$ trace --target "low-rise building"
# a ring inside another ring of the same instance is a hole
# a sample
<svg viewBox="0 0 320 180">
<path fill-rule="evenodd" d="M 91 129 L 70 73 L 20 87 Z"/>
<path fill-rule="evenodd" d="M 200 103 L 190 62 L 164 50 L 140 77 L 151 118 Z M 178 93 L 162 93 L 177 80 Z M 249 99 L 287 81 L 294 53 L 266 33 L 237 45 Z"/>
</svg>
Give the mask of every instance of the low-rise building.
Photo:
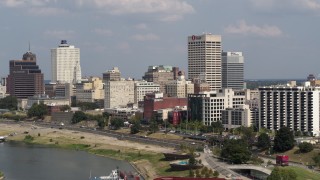
<svg viewBox="0 0 320 180">
<path fill-rule="evenodd" d="M 104 107 L 105 109 L 119 107 L 127 107 L 128 104 L 133 103 L 134 103 L 134 81 L 131 79 L 122 79 L 119 81 L 105 81 L 105 98 Z"/>
<path fill-rule="evenodd" d="M 104 99 L 104 85 L 102 79 L 98 77 L 90 77 L 87 81 L 83 81 L 80 83 L 78 83 L 75 85 L 76 89 L 75 95 L 76 97 L 76 101 L 81 102 L 96 102 Z"/>
<path fill-rule="evenodd" d="M 30 98 L 26 99 L 26 103 L 21 103 L 26 105 L 24 106 L 26 107 L 20 107 L 23 109 L 29 109 L 34 104 L 38 104 L 42 103 L 48 106 L 61 106 L 66 105 L 70 106 L 70 102 L 69 99 L 63 98 L 49 98 L 48 96 L 44 95 L 36 95 L 38 96 L 28 97 Z"/>
<path fill-rule="evenodd" d="M 137 108 L 106 108 L 105 111 L 106 112 L 109 114 L 110 114 L 111 118 L 116 119 L 121 119 L 125 121 L 127 121 L 131 119 L 133 117 L 134 117 L 137 112 L 139 112 L 141 111 Z"/>
<path fill-rule="evenodd" d="M 194 84 L 190 81 L 186 80 L 182 72 L 180 71 L 179 70 L 179 75 L 177 79 L 172 81 L 170 81 L 165 85 L 166 89 L 166 92 L 167 96 L 172 97 L 184 98 L 188 97 L 188 94 L 194 94 Z"/>
<path fill-rule="evenodd" d="M 154 93 L 152 94 L 148 94 L 145 96 L 144 103 L 144 113 L 143 118 L 146 120 L 150 120 L 158 110 L 163 109 L 172 108 L 176 108 L 177 106 L 184 107 L 182 106 L 187 106 L 187 98 L 168 97 L 164 97 L 163 94 L 164 93 Z"/>
<path fill-rule="evenodd" d="M 160 90 L 160 85 L 153 82 L 141 81 L 136 81 L 134 85 L 134 103 L 137 104 L 142 101 L 144 100 L 144 95 L 152 93 L 161 91 Z"/>
<path fill-rule="evenodd" d="M 221 111 L 221 117 L 222 123 L 227 130 L 230 129 L 236 128 L 242 126 L 246 127 L 250 127 L 251 125 L 251 114 L 250 109 L 248 105 L 242 105 L 237 108 L 226 108 L 226 109 Z"/>
</svg>

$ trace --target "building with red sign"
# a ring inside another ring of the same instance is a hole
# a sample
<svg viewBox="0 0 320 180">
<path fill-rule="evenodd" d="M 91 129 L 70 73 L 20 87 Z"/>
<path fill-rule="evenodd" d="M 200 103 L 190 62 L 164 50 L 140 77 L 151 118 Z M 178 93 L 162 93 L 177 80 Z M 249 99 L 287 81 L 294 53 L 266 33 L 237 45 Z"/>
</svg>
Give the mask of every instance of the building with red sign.
<svg viewBox="0 0 320 180">
<path fill-rule="evenodd" d="M 173 108 L 177 107 L 178 106 L 187 106 L 188 103 L 187 98 L 168 97 L 163 97 L 163 94 L 161 93 L 154 93 L 152 94 L 147 94 L 144 99 L 144 113 L 143 115 L 145 120 L 150 120 L 155 112 L 160 109 Z"/>
</svg>

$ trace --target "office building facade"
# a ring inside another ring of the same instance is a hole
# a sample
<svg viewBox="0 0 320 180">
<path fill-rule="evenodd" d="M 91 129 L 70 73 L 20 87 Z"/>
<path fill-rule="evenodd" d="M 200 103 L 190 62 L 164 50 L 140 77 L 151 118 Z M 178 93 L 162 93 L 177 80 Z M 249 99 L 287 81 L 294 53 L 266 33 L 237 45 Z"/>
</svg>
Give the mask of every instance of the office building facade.
<svg viewBox="0 0 320 180">
<path fill-rule="evenodd" d="M 259 112 L 260 120 L 259 118 L 260 127 L 266 128 L 272 130 L 278 130 L 284 126 L 288 127 L 294 131 L 300 131 L 312 135 L 319 136 L 319 116 L 320 108 L 319 104 L 320 98 L 320 87 L 284 86 L 271 86 L 269 87 L 260 87 L 259 90 L 260 99 L 259 104 Z"/>
<path fill-rule="evenodd" d="M 135 82 L 134 91 L 134 103 L 137 104 L 139 103 L 137 102 L 141 102 L 143 101 L 146 94 L 148 94 L 156 92 L 160 92 L 160 85 L 153 82 L 141 81 L 137 81 L 139 82 Z"/>
<path fill-rule="evenodd" d="M 104 107 L 105 109 L 109 108 L 122 107 L 127 107 L 128 104 L 133 104 L 134 102 L 134 81 L 131 79 L 122 79 L 119 81 L 105 81 L 105 92 Z"/>
<path fill-rule="evenodd" d="M 56 48 L 51 49 L 51 63 L 52 77 L 51 81 L 54 82 L 67 83 L 74 84 L 81 80 L 81 76 L 80 55 L 80 49 L 72 45 L 68 45 L 66 40 L 62 40 L 60 45 Z"/>
<path fill-rule="evenodd" d="M 108 70 L 104 73 L 103 74 L 103 79 L 104 83 L 106 81 L 120 81 L 121 77 L 121 73 L 118 67 L 113 67 L 113 69 L 112 70 Z"/>
<path fill-rule="evenodd" d="M 204 35 L 193 35 L 188 37 L 188 79 L 199 79 L 206 82 L 210 85 L 210 90 L 215 90 L 221 88 L 221 51 L 222 53 L 221 46 L 221 35 L 202 34 Z"/>
<path fill-rule="evenodd" d="M 9 65 L 9 74 L 7 80 L 7 91 L 11 96 L 15 96 L 20 99 L 22 98 L 26 98 L 31 97 L 35 95 L 44 94 L 44 76 L 36 62 L 36 55 L 29 51 L 28 52 L 24 54 L 22 60 L 10 60 Z"/>
<path fill-rule="evenodd" d="M 185 78 L 181 71 L 180 74 L 176 80 L 170 81 L 166 84 L 166 92 L 167 96 L 171 97 L 186 98 L 188 97 L 188 94 L 193 94 L 194 92 L 194 85 L 191 81 L 185 80 Z"/>
<path fill-rule="evenodd" d="M 242 89 L 244 88 L 244 58 L 242 54 L 242 52 L 222 52 L 222 88 Z"/>
<path fill-rule="evenodd" d="M 144 78 L 142 79 L 149 82 L 153 82 L 160 85 L 160 92 L 165 93 L 165 86 L 167 83 L 176 79 L 178 75 L 179 69 L 178 67 L 174 67 L 170 66 L 158 65 L 160 66 L 150 66 L 149 65 L 148 70 L 142 78 Z"/>
</svg>

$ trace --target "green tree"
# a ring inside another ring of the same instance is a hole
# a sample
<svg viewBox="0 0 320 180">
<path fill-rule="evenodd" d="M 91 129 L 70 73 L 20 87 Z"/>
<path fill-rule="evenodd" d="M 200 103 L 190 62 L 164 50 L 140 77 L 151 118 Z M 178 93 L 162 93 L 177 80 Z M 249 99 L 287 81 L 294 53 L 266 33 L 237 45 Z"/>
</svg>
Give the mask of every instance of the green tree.
<svg viewBox="0 0 320 180">
<path fill-rule="evenodd" d="M 121 129 L 119 128 L 124 127 L 124 121 L 122 119 L 114 118 L 116 119 L 112 119 L 110 123 L 113 129 L 116 130 Z"/>
<path fill-rule="evenodd" d="M 76 111 L 73 116 L 72 120 L 70 121 L 74 124 L 75 124 L 84 120 L 87 120 L 88 118 L 86 114 L 84 112 L 80 111 Z"/>
<path fill-rule="evenodd" d="M 64 111 L 70 111 L 71 109 L 72 108 L 68 105 L 63 105 L 60 107 L 60 111 L 66 112 Z"/>
<path fill-rule="evenodd" d="M 130 132 L 131 134 L 135 134 L 139 132 L 141 128 L 141 126 L 140 121 L 136 121 L 138 120 L 134 121 L 130 128 Z"/>
<path fill-rule="evenodd" d="M 261 133 L 258 137 L 257 147 L 263 150 L 268 149 L 270 147 L 271 143 L 270 137 L 269 137 L 267 133 Z"/>
<path fill-rule="evenodd" d="M 189 177 L 195 178 L 194 177 L 195 175 L 193 170 L 191 169 L 189 169 Z"/>
<path fill-rule="evenodd" d="M 48 112 L 47 107 L 46 105 L 42 103 L 38 104 L 34 103 L 30 109 L 28 110 L 27 114 L 29 118 L 32 117 L 36 117 L 40 119 L 43 119 L 46 114 L 47 116 Z"/>
<path fill-rule="evenodd" d="M 199 169 L 196 169 L 195 173 L 197 178 L 201 178 L 202 177 L 200 173 Z"/>
<path fill-rule="evenodd" d="M 318 154 L 312 157 L 313 161 L 314 161 L 316 166 L 320 167 L 320 153 L 318 153 Z"/>
<path fill-rule="evenodd" d="M 255 134 L 254 129 L 251 125 L 251 127 L 246 127 L 242 126 L 240 127 L 241 131 L 240 131 L 242 135 L 242 139 L 245 140 L 250 147 L 254 144 L 255 136 L 256 132 Z"/>
<path fill-rule="evenodd" d="M 89 110 L 93 110 L 99 108 L 99 107 L 96 103 L 92 102 L 78 102 L 77 104 L 78 108 L 79 106 L 81 110 L 84 111 Z"/>
<path fill-rule="evenodd" d="M 247 145 L 246 141 L 242 140 L 243 139 L 238 140 L 232 139 L 231 140 L 227 140 L 223 143 L 223 147 L 221 151 L 221 157 L 228 159 L 231 162 L 237 164 L 245 163 L 250 160 L 251 153 L 248 149 L 248 145 Z"/>
<path fill-rule="evenodd" d="M 290 150 L 294 147 L 294 136 L 292 131 L 287 127 L 282 127 L 276 132 L 276 136 L 275 136 L 273 149 L 277 152 L 284 152 Z"/>
<path fill-rule="evenodd" d="M 224 127 L 221 121 L 215 121 L 217 122 L 212 122 L 211 125 L 212 129 L 213 127 L 213 132 L 216 133 L 217 133 L 221 134 L 223 132 L 224 128 Z"/>
<path fill-rule="evenodd" d="M 16 97 L 14 96 L 9 96 L 5 97 L 1 99 L 0 100 L 0 109 L 6 109 L 13 110 L 17 110 L 17 108 L 18 102 Z"/>
<path fill-rule="evenodd" d="M 303 153 L 307 153 L 312 151 L 313 149 L 313 145 L 312 144 L 307 142 L 302 142 L 304 143 L 301 143 L 298 145 L 299 149 L 300 152 Z"/>
<path fill-rule="evenodd" d="M 197 164 L 194 154 L 192 153 L 189 159 L 189 165 L 191 166 L 195 166 Z"/>
<path fill-rule="evenodd" d="M 99 114 L 97 115 L 90 115 L 92 116 L 87 115 L 89 119 L 97 121 L 97 125 L 101 128 L 104 128 L 108 122 L 108 120 L 104 117 L 102 117 L 104 116 Z"/>
<path fill-rule="evenodd" d="M 219 176 L 219 172 L 218 171 L 214 171 L 213 176 L 214 177 L 218 177 Z"/>
<path fill-rule="evenodd" d="M 157 132 L 158 130 L 159 132 L 159 127 L 157 121 L 152 119 L 151 121 L 150 119 L 149 131 L 151 131 L 153 133 Z"/>
<path fill-rule="evenodd" d="M 290 169 L 280 168 L 279 167 L 275 167 L 272 172 L 268 177 L 267 180 L 296 180 L 297 178 L 297 174 L 293 171 L 295 170 Z"/>
</svg>

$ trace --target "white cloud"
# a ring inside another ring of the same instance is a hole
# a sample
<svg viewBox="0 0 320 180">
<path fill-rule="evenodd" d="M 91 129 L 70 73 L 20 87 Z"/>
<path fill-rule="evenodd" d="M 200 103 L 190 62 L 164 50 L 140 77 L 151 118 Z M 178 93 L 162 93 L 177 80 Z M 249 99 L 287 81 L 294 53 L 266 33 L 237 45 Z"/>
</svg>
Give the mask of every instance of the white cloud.
<svg viewBox="0 0 320 180">
<path fill-rule="evenodd" d="M 106 8 L 112 11 L 110 12 L 116 14 L 145 13 L 154 13 L 158 12 L 167 13 L 176 13 L 183 14 L 193 12 L 194 10 L 192 6 L 185 2 L 180 0 L 82 0 L 84 1 L 92 3 L 96 6 L 100 8 Z"/>
<path fill-rule="evenodd" d="M 108 36 L 110 36 L 114 33 L 112 31 L 108 29 L 97 28 L 91 31 L 99 35 Z"/>
<path fill-rule="evenodd" d="M 121 50 L 122 52 L 126 52 L 126 53 L 130 52 L 131 48 L 130 44 L 127 42 L 122 42 L 118 44 L 117 43 L 117 48 Z"/>
<path fill-rule="evenodd" d="M 46 4 L 46 3 L 50 1 L 51 0 L 1 0 L 0 4 L 1 4 L 5 5 L 3 6 L 12 7 L 29 6 L 42 6 Z"/>
<path fill-rule="evenodd" d="M 146 24 L 142 23 L 138 24 L 134 26 L 136 29 L 144 30 L 148 29 L 148 26 Z"/>
<path fill-rule="evenodd" d="M 68 13 L 69 12 L 63 9 L 50 7 L 37 7 L 35 8 L 30 8 L 28 9 L 28 13 L 35 15 L 47 16 L 56 15 L 63 15 Z"/>
<path fill-rule="evenodd" d="M 193 7 L 185 1 L 181 0 L 82 0 L 76 3 L 81 6 L 92 6 L 96 8 L 101 9 L 105 12 L 115 15 L 134 14 L 158 14 L 161 16 L 160 20 L 165 21 L 172 21 L 181 19 L 185 14 L 193 13 L 195 11 Z"/>
<path fill-rule="evenodd" d="M 51 30 L 44 32 L 44 35 L 47 37 L 53 37 L 59 39 L 67 39 L 73 37 L 75 34 L 76 33 L 72 30 L 65 30 L 67 31 L 61 30 Z"/>
<path fill-rule="evenodd" d="M 301 3 L 299 3 L 299 4 L 307 9 L 314 10 L 320 10 L 320 1 L 318 0 L 295 0 Z"/>
<path fill-rule="evenodd" d="M 276 0 L 249 0 L 251 4 L 254 8 L 263 9 L 273 10 L 277 10 L 277 8 L 284 9 L 290 9 L 295 11 L 308 10 L 316 12 L 318 12 L 319 9 L 320 11 L 320 0 L 280 0 L 282 1 Z"/>
<path fill-rule="evenodd" d="M 150 34 L 137 34 L 131 37 L 134 39 L 140 41 L 153 41 L 161 39 L 156 35 L 152 33 L 148 33 Z"/>
<path fill-rule="evenodd" d="M 160 18 L 161 21 L 166 22 L 172 22 L 177 21 L 183 18 L 183 16 L 175 14 L 174 15 L 170 15 Z"/>
<path fill-rule="evenodd" d="M 66 5 L 71 4 L 78 5 L 79 8 L 88 8 L 99 9 L 95 12 L 101 12 L 108 13 L 114 15 L 137 14 L 155 14 L 159 15 L 161 20 L 166 21 L 173 21 L 181 19 L 185 14 L 189 14 L 195 11 L 193 7 L 184 0 L 71 0 L 67 1 L 49 0 L 0 0 L 0 4 L 9 7 L 39 7 L 54 8 L 58 6 L 67 8 Z"/>
<path fill-rule="evenodd" d="M 240 20 L 236 25 L 230 25 L 224 29 L 226 33 L 235 34 L 249 35 L 251 34 L 260 36 L 265 37 L 275 37 L 280 36 L 283 34 L 281 30 L 276 26 L 265 25 L 258 27 L 260 26 L 254 25 L 248 25 L 244 20 Z"/>
</svg>

